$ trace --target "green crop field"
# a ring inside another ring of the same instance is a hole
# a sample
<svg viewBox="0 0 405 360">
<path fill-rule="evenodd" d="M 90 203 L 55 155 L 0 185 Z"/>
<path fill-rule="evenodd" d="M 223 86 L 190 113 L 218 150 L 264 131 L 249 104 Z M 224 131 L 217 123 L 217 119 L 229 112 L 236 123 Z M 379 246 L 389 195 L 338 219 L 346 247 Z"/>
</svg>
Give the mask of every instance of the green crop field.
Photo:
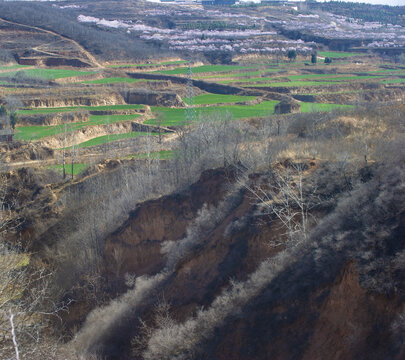
<svg viewBox="0 0 405 360">
<path fill-rule="evenodd" d="M 255 78 L 251 78 L 243 79 L 245 78 L 237 79 L 221 80 L 216 82 L 223 84 L 236 83 L 250 83 L 263 82 L 274 81 L 274 79 L 273 78 L 265 77 L 257 77 Z"/>
<path fill-rule="evenodd" d="M 226 78 L 231 78 L 236 77 L 234 78 L 243 77 L 256 76 L 261 75 L 268 72 L 277 71 L 277 69 L 273 69 L 275 70 L 265 70 L 267 71 L 261 70 L 245 72 L 224 73 L 221 73 L 217 75 L 206 75 L 196 76 L 195 79 L 200 79 L 204 80 L 205 79 Z"/>
<path fill-rule="evenodd" d="M 181 64 L 185 64 L 188 62 L 181 60 L 177 61 L 170 61 L 158 63 L 144 64 L 125 64 L 111 65 L 107 65 L 107 67 L 114 68 L 133 67 L 150 67 L 157 66 L 172 65 Z"/>
<path fill-rule="evenodd" d="M 340 76 L 326 77 L 322 78 L 322 80 L 329 81 L 337 81 L 356 80 L 379 80 L 383 77 L 382 76 L 364 75 L 342 75 Z"/>
<path fill-rule="evenodd" d="M 85 147 L 97 146 L 98 145 L 107 143 L 123 139 L 139 137 L 140 136 L 145 136 L 152 135 L 150 136 L 159 135 L 156 133 L 149 133 L 149 134 L 145 132 L 131 132 L 127 133 L 117 134 L 106 135 L 94 138 L 79 144 L 77 146 L 82 148 Z"/>
<path fill-rule="evenodd" d="M 139 79 L 120 77 L 111 77 L 109 78 L 105 78 L 93 80 L 85 81 L 84 81 L 80 83 L 87 84 L 101 84 L 120 83 L 126 83 L 143 82 L 147 81 L 143 79 Z"/>
<path fill-rule="evenodd" d="M 233 119 L 245 118 L 264 117 L 274 113 L 274 108 L 278 101 L 265 101 L 255 105 L 229 105 L 197 108 L 195 107 L 197 119 L 201 116 L 207 116 L 218 113 L 219 114 L 224 114 L 228 111 Z M 183 124 L 185 120 L 185 109 L 157 107 L 152 107 L 152 111 L 163 113 L 164 119 L 161 125 L 164 126 L 178 126 Z M 157 125 L 157 121 L 154 119 L 150 119 L 145 122 L 147 124 Z"/>
<path fill-rule="evenodd" d="M 322 86 L 335 85 L 336 83 L 337 82 L 333 82 L 329 81 L 330 82 L 322 81 L 292 81 L 290 82 L 275 82 L 259 84 L 255 84 L 243 85 L 245 87 L 249 86 L 252 87 L 303 87 Z"/>
<path fill-rule="evenodd" d="M 207 104 L 228 103 L 242 102 L 245 101 L 253 100 L 257 97 L 251 96 L 240 96 L 232 95 L 210 94 L 202 94 L 204 95 L 195 96 L 193 100 L 194 104 L 198 105 Z"/>
<path fill-rule="evenodd" d="M 77 175 L 81 173 L 89 167 L 89 164 L 81 163 L 75 163 L 73 169 L 73 175 Z M 47 168 L 55 170 L 61 173 L 62 175 L 63 171 L 63 165 L 61 164 L 59 165 L 52 165 L 47 167 Z M 68 175 L 72 175 L 72 170 L 71 165 L 70 163 L 65 165 L 65 173 Z"/>
<path fill-rule="evenodd" d="M 305 113 L 312 112 L 325 112 L 330 111 L 336 109 L 344 109 L 353 108 L 353 106 L 351 105 L 332 104 L 326 103 L 307 103 L 301 102 L 300 107 L 301 112 Z"/>
<path fill-rule="evenodd" d="M 377 73 L 391 73 L 404 72 L 405 70 L 405 68 L 400 68 L 402 69 L 395 68 L 397 69 L 382 69 L 371 71 L 369 71 L 370 74 Z"/>
<path fill-rule="evenodd" d="M 298 80 L 302 80 L 316 78 L 331 78 L 339 76 L 345 76 L 347 75 L 345 74 L 304 74 L 300 75 L 296 75 L 288 76 L 286 77 L 292 81 Z M 350 74 L 349 74 L 346 76 L 350 76 Z"/>
<path fill-rule="evenodd" d="M 55 113 L 73 111 L 83 110 L 94 111 L 107 111 L 130 110 L 137 110 L 142 109 L 142 105 L 134 104 L 123 104 L 121 105 L 112 105 L 90 106 L 81 106 L 71 107 L 49 108 L 38 108 L 26 110 L 19 110 L 19 113 L 23 115 L 29 115 L 40 114 Z"/>
<path fill-rule="evenodd" d="M 385 80 L 381 82 L 387 84 L 392 83 L 401 83 L 405 82 L 405 78 L 399 78 L 401 79 L 397 79 Z"/>
<path fill-rule="evenodd" d="M 274 109 L 278 101 L 265 101 L 256 105 L 232 105 L 209 107 L 199 108 L 195 108 L 197 117 L 197 119 L 204 115 L 208 116 L 216 113 L 220 115 L 229 112 L 233 119 L 260 117 L 265 117 L 274 114 Z M 172 108 L 152 107 L 152 111 L 158 111 L 164 114 L 164 119 L 161 125 L 164 126 L 180 126 L 184 124 L 185 118 L 185 113 L 184 109 Z M 352 108 L 352 105 L 329 104 L 323 103 L 301 103 L 301 112 L 316 112 L 329 111 L 336 109 Z M 155 119 L 151 119 L 145 122 L 156 126 L 157 123 Z"/>
<path fill-rule="evenodd" d="M 17 127 L 16 139 L 21 140 L 36 140 L 40 139 L 44 137 L 60 134 L 64 132 L 64 125 L 55 125 L 53 126 L 27 126 Z M 67 131 L 72 131 L 80 129 L 88 126 L 103 125 L 113 123 L 120 121 L 129 121 L 134 119 L 140 116 L 139 114 L 131 114 L 129 115 L 104 115 L 100 116 L 94 115 L 90 116 L 90 121 L 69 124 L 67 127 Z"/>
<path fill-rule="evenodd" d="M 63 69 L 26 69 L 28 70 L 12 71 L 13 72 L 0 73 L 0 77 L 13 77 L 19 73 L 24 76 L 28 77 L 44 79 L 50 80 L 53 79 L 81 76 L 85 75 L 94 74 L 94 72 L 86 71 L 67 70 Z"/>
<path fill-rule="evenodd" d="M 234 65 L 204 65 L 200 66 L 191 68 L 192 72 L 195 73 L 221 72 L 226 72 L 238 70 L 244 70 L 255 69 L 251 67 L 250 67 Z M 170 70 L 155 71 L 155 73 L 159 73 L 168 75 L 172 75 L 187 74 L 188 68 L 189 67 L 181 67 L 176 69 Z"/>
<path fill-rule="evenodd" d="M 62 108 L 43 108 L 22 110 L 18 110 L 18 113 L 22 115 L 31 115 L 40 114 L 57 113 L 73 111 L 79 110 L 82 108 L 78 107 L 64 107 Z"/>
<path fill-rule="evenodd" d="M 16 65 L 6 66 L 0 66 L 0 70 L 8 70 L 24 68 L 29 67 L 29 65 L 24 65 L 14 64 Z"/>
<path fill-rule="evenodd" d="M 343 94 L 358 93 L 360 92 L 360 90 L 356 90 L 346 91 L 342 90 L 344 91 L 327 92 L 323 92 L 311 93 L 304 93 L 301 95 L 309 95 L 313 96 L 322 95 L 339 94 Z"/>
<path fill-rule="evenodd" d="M 363 56 L 368 54 L 355 53 L 345 52 L 323 51 L 318 51 L 317 55 L 323 57 L 338 58 L 342 58 L 356 56 Z"/>
</svg>

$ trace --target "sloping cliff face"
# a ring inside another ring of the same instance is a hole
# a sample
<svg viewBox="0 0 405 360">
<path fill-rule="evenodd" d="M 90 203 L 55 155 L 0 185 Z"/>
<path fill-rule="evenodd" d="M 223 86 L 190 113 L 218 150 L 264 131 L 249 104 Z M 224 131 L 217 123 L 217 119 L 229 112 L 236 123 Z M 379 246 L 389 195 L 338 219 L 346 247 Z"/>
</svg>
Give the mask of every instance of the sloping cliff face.
<svg viewBox="0 0 405 360">
<path fill-rule="evenodd" d="M 63 107 L 86 106 L 114 105 L 121 104 L 125 104 L 125 102 L 121 95 L 115 92 L 105 91 L 96 95 L 83 92 L 82 94 L 78 93 L 75 89 L 68 89 L 63 91 L 59 88 L 55 87 L 50 95 L 44 96 L 35 92 L 27 93 L 20 99 L 25 107 L 36 107 L 40 108 L 53 107 Z"/>
<path fill-rule="evenodd" d="M 160 250 L 163 241 L 180 239 L 185 236 L 188 227 L 196 217 L 197 213 L 204 204 L 215 205 L 223 198 L 228 180 L 232 181 L 233 173 L 223 169 L 204 172 L 198 182 L 197 182 L 183 192 L 143 203 L 130 213 L 128 220 L 115 232 L 107 238 L 104 254 L 105 262 L 105 269 L 107 274 L 114 274 L 120 277 L 126 273 L 134 273 L 138 275 L 151 274 L 161 269 L 164 264 L 164 257 Z"/>
<path fill-rule="evenodd" d="M 265 290 L 255 301 L 244 309 L 243 314 L 231 319 L 225 327 L 219 330 L 213 343 L 206 345 L 212 349 L 207 356 L 202 355 L 199 359 L 295 359 L 316 360 L 331 359 L 335 360 L 352 359 L 401 359 L 401 355 L 394 350 L 398 345 L 391 326 L 396 320 L 397 316 L 403 312 L 404 306 L 397 297 L 392 298 L 370 293 L 359 284 L 359 275 L 355 263 L 348 263 L 342 267 L 333 282 L 313 289 L 288 300 L 282 298 L 288 294 L 288 289 L 280 289 L 280 300 L 276 302 L 270 288 Z"/>
<path fill-rule="evenodd" d="M 321 220 L 313 229 L 308 240 L 295 246 L 270 246 L 286 232 L 276 218 L 261 215 L 250 193 L 223 170 L 207 172 L 200 180 L 185 192 L 140 204 L 121 227 L 108 238 L 104 252 L 106 276 L 122 285 L 119 291 L 124 292 L 124 273 L 142 275 L 133 288 L 110 304 L 89 315 L 76 339 L 76 348 L 79 352 L 100 353 L 108 359 L 258 359 L 346 359 L 402 359 L 404 354 L 404 340 L 405 283 L 403 273 L 405 253 L 405 201 L 404 170 L 402 166 L 368 169 L 361 183 L 346 196 L 329 173 L 324 180 L 334 184 L 322 189 L 322 195 L 330 199 L 333 191 L 336 201 L 316 209 L 316 214 Z M 163 299 L 171 305 L 164 321 L 156 321 L 156 305 Z M 305 176 L 312 181 L 321 176 L 314 163 Z M 260 177 L 252 177 L 249 181 L 257 182 Z"/>
<path fill-rule="evenodd" d="M 404 355 L 404 314 L 405 308 L 403 271 L 404 267 L 403 256 L 405 247 L 404 169 L 388 170 L 386 174 L 377 173 L 373 179 L 361 185 L 348 197 L 341 199 L 336 208 L 320 222 L 310 237 L 316 242 L 290 264 L 239 312 L 232 314 L 221 328 L 217 328 L 213 337 L 202 345 L 204 352 L 195 357 L 201 359 L 302 359 L 308 360 L 335 359 L 402 359 Z"/>
</svg>

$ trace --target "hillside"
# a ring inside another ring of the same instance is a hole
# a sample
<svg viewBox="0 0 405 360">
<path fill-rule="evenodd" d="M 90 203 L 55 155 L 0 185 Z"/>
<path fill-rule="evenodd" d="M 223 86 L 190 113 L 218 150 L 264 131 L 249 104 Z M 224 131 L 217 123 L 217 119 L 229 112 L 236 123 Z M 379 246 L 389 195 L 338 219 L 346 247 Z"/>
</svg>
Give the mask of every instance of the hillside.
<svg viewBox="0 0 405 360">
<path fill-rule="evenodd" d="M 88 1 L 53 2 L 0 2 L 0 200 L 0 358 L 20 360 L 261 360 L 270 359 L 399 360 L 405 358 L 405 241 L 405 68 L 402 51 L 405 31 L 400 18 L 401 8 L 337 4 L 268 4 L 221 7 L 171 3 Z M 368 10 L 381 10 L 379 19 L 367 15 Z"/>
</svg>

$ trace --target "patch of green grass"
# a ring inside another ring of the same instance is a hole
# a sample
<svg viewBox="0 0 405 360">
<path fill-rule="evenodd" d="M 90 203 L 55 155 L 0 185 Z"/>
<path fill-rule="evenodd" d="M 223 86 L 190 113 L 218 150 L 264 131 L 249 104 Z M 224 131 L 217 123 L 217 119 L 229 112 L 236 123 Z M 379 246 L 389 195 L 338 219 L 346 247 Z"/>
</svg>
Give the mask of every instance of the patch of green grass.
<svg viewBox="0 0 405 360">
<path fill-rule="evenodd" d="M 356 56 L 363 56 L 367 54 L 358 53 L 344 52 L 325 51 L 318 51 L 318 53 L 317 54 L 322 57 L 338 58 L 342 58 Z"/>
<path fill-rule="evenodd" d="M 88 71 L 67 70 L 65 69 L 40 69 L 30 69 L 10 72 L 0 73 L 0 77 L 11 77 L 15 76 L 18 72 L 22 72 L 27 77 L 37 78 L 50 80 L 53 79 L 65 78 L 70 77 L 81 76 L 85 75 L 94 74 L 94 72 Z"/>
<path fill-rule="evenodd" d="M 405 82 L 405 78 L 399 78 L 401 79 L 397 79 L 385 80 L 381 82 L 387 84 L 392 83 L 401 83 Z"/>
<path fill-rule="evenodd" d="M 371 80 L 375 79 L 376 80 L 380 80 L 381 78 L 381 76 L 377 76 L 369 75 L 370 76 L 364 75 L 352 75 L 344 76 L 340 75 L 342 76 L 326 77 L 322 78 L 322 80 L 329 81 L 338 81 L 357 80 Z"/>
<path fill-rule="evenodd" d="M 224 84 L 234 83 L 236 82 L 239 83 L 247 83 L 266 82 L 275 80 L 273 78 L 265 77 L 257 77 L 255 78 L 240 79 L 236 79 L 222 80 L 216 82 Z"/>
<path fill-rule="evenodd" d="M 304 93 L 300 95 L 308 95 L 313 96 L 324 95 L 339 94 L 343 94 L 358 93 L 361 91 L 359 90 L 354 90 L 350 91 L 345 91 L 327 92 L 309 93 Z"/>
<path fill-rule="evenodd" d="M 255 105 L 230 105 L 196 108 L 197 119 L 204 116 L 208 116 L 217 113 L 220 115 L 229 112 L 232 118 L 235 119 L 259 117 L 266 117 L 274 114 L 274 109 L 278 101 L 266 101 Z M 171 108 L 152 107 L 152 111 L 158 111 L 164 114 L 164 121 L 160 124 L 163 126 L 180 126 L 184 124 L 185 118 L 185 109 Z M 352 105 L 329 104 L 315 103 L 301 103 L 301 112 L 311 112 L 330 111 L 337 108 L 352 108 Z M 157 123 L 155 119 L 151 119 L 145 122 L 148 124 L 156 125 Z"/>
<path fill-rule="evenodd" d="M 40 139 L 44 137 L 51 136 L 63 133 L 65 129 L 63 125 L 56 125 L 52 126 L 27 126 L 17 127 L 16 139 L 21 140 L 36 140 Z M 94 115 L 90 116 L 90 121 L 83 122 L 77 123 L 73 123 L 67 126 L 67 131 L 72 131 L 80 129 L 88 126 L 103 125 L 120 121 L 129 121 L 134 119 L 140 116 L 139 114 L 132 114 L 128 115 L 101 115 L 103 116 Z"/>
<path fill-rule="evenodd" d="M 89 111 L 106 111 L 125 110 L 137 110 L 142 109 L 143 105 L 137 104 L 120 104 L 118 105 L 108 105 L 96 106 L 92 106 L 82 107 L 85 109 Z"/>
<path fill-rule="evenodd" d="M 108 77 L 110 78 L 105 78 L 93 80 L 85 81 L 81 82 L 84 84 L 101 84 L 120 83 L 130 83 L 146 81 L 147 80 L 142 79 L 138 79 L 121 77 Z"/>
<path fill-rule="evenodd" d="M 14 64 L 16 65 L 4 66 L 0 66 L 0 70 L 9 70 L 19 68 L 24 68 L 29 66 L 30 65 L 26 65 Z"/>
<path fill-rule="evenodd" d="M 224 74 L 223 73 L 216 75 L 204 75 L 195 77 L 195 79 L 200 79 L 205 80 L 203 79 L 220 78 L 231 78 L 255 76 L 261 75 L 264 71 L 258 70 L 257 71 L 243 72 L 228 73 Z"/>
<path fill-rule="evenodd" d="M 181 60 L 177 60 L 179 61 L 170 61 L 158 63 L 146 64 L 125 64 L 111 65 L 107 65 L 107 67 L 113 68 L 132 67 L 149 67 L 158 66 L 182 64 L 186 64 L 188 62 Z"/>
<path fill-rule="evenodd" d="M 57 113 L 64 112 L 75 111 L 82 108 L 78 107 L 64 107 L 62 108 L 43 108 L 24 110 L 18 110 L 18 113 L 22 115 L 31 115 L 40 114 Z"/>
<path fill-rule="evenodd" d="M 301 103 L 300 104 L 300 109 L 302 113 L 315 112 L 326 112 L 330 111 L 334 109 L 343 109 L 352 108 L 355 106 L 351 105 L 332 104 L 326 103 L 307 103 L 303 102 Z"/>
<path fill-rule="evenodd" d="M 201 65 L 203 66 L 194 67 L 191 69 L 193 73 L 197 73 L 220 72 L 228 72 L 237 70 L 241 70 L 246 69 L 244 70 L 255 69 L 251 67 L 250 67 L 234 65 Z M 188 67 L 180 67 L 180 68 L 169 70 L 156 71 L 156 73 L 166 74 L 167 75 L 171 75 L 186 74 L 188 70 Z"/>
<path fill-rule="evenodd" d="M 400 69 L 396 68 L 394 69 L 378 69 L 380 70 L 369 71 L 369 73 L 389 73 L 404 72 L 405 69 L 403 68 Z"/>
<path fill-rule="evenodd" d="M 73 169 L 73 175 L 77 175 L 81 173 L 89 167 L 89 164 L 81 163 L 75 163 Z M 47 168 L 55 170 L 61 173 L 62 175 L 63 171 L 63 165 L 61 164 L 59 165 L 51 165 L 47 167 Z M 65 173 L 68 175 L 72 175 L 71 163 L 65 165 Z"/>
<path fill-rule="evenodd" d="M 254 84 L 244 85 L 242 86 L 259 87 L 304 87 L 321 86 L 325 86 L 332 85 L 336 84 L 334 82 L 318 81 L 293 81 L 289 82 L 275 82 L 259 84 Z"/>
<path fill-rule="evenodd" d="M 204 95 L 195 96 L 194 99 L 194 104 L 198 105 L 205 104 L 230 103 L 241 102 L 245 101 L 254 100 L 256 96 L 242 96 L 232 95 L 210 94 L 202 94 Z"/>
<path fill-rule="evenodd" d="M 195 108 L 197 119 L 201 116 L 207 116 L 218 113 L 220 115 L 229 112 L 232 118 L 237 119 L 243 118 L 264 117 L 274 113 L 274 108 L 278 101 L 266 101 L 255 105 L 229 105 Z M 164 119 L 161 125 L 164 126 L 181 126 L 185 120 L 185 109 L 179 108 L 152 107 L 152 111 L 157 111 L 164 114 Z M 157 125 L 157 121 L 155 119 L 151 119 L 144 122 L 147 124 Z"/>
<path fill-rule="evenodd" d="M 333 74 L 303 74 L 301 75 L 296 75 L 288 76 L 286 77 L 292 81 L 315 78 L 325 78 L 323 77 L 331 78 L 339 75 Z"/>
<path fill-rule="evenodd" d="M 128 110 L 138 110 L 142 108 L 142 105 L 134 104 L 123 104 L 121 105 L 113 105 L 91 106 L 81 106 L 71 107 L 49 108 L 40 108 L 25 110 L 19 110 L 19 113 L 23 115 L 44 114 L 51 113 L 55 113 L 73 111 L 81 110 L 96 111 L 105 111 Z"/>
<path fill-rule="evenodd" d="M 149 134 L 145 132 L 131 132 L 127 133 L 117 134 L 106 135 L 94 138 L 79 144 L 77 146 L 81 148 L 84 147 L 89 147 L 107 143 L 123 139 L 139 137 L 139 136 L 158 135 L 157 133 L 149 133 Z"/>
</svg>

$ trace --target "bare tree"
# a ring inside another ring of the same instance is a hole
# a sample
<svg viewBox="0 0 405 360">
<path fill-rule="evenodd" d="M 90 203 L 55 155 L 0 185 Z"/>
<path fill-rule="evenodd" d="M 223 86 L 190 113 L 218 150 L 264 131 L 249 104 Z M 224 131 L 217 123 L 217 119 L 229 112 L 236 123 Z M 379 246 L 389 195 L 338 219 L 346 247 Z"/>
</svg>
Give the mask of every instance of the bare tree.
<svg viewBox="0 0 405 360">
<path fill-rule="evenodd" d="M 162 112 L 155 112 L 155 121 L 157 129 L 158 135 L 158 143 L 161 144 L 162 142 L 162 130 L 161 126 L 165 119 L 165 114 Z"/>
<path fill-rule="evenodd" d="M 142 356 L 144 352 L 148 345 L 148 341 L 157 329 L 167 329 L 172 328 L 175 324 L 174 320 L 170 314 L 170 304 L 162 296 L 155 305 L 153 310 L 153 314 L 152 321 L 148 323 L 145 321 L 139 318 L 140 325 L 138 334 L 133 338 L 131 342 L 132 348 L 132 352 L 137 356 Z"/>
<path fill-rule="evenodd" d="M 2 177 L 0 181 L 1 198 L 0 215 L 0 359 L 32 359 L 38 355 L 38 350 L 44 341 L 43 330 L 47 325 L 51 316 L 58 316 L 59 311 L 66 309 L 65 304 L 56 305 L 57 294 L 52 293 L 50 283 L 52 272 L 43 266 L 31 263 L 31 254 L 25 251 L 17 244 L 6 241 L 6 234 L 14 230 L 19 224 L 18 216 L 14 212 L 13 200 L 7 192 L 8 188 L 6 178 Z M 55 341 L 54 346 L 58 346 Z"/>
<path fill-rule="evenodd" d="M 242 180 L 238 179 L 243 185 L 254 197 L 258 201 L 263 215 L 275 216 L 281 223 L 287 232 L 289 245 L 294 245 L 307 239 L 312 217 L 310 210 L 320 203 L 319 197 L 316 194 L 316 188 L 312 187 L 310 191 L 307 191 L 304 185 L 306 165 L 305 163 L 290 163 L 286 168 L 280 167 L 272 172 L 271 176 L 264 184 L 258 185 L 252 185 L 246 177 Z M 281 245 L 280 241 L 276 246 Z"/>
</svg>

